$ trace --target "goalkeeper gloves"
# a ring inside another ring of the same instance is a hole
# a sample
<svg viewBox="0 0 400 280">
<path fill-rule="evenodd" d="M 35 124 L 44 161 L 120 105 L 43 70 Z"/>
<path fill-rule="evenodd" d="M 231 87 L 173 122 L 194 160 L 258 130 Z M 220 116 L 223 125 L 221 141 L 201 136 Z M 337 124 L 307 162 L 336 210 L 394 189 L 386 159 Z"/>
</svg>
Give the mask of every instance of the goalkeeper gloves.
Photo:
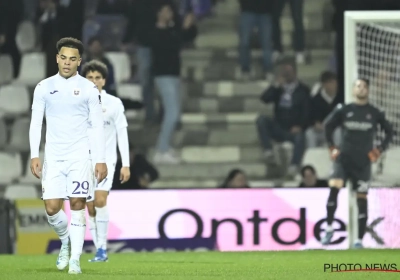
<svg viewBox="0 0 400 280">
<path fill-rule="evenodd" d="M 380 156 L 381 154 L 381 153 L 380 149 L 376 148 L 375 148 L 369 152 L 368 155 L 369 158 L 372 163 L 376 162 Z"/>
<path fill-rule="evenodd" d="M 340 153 L 339 149 L 336 147 L 332 146 L 331 148 L 330 146 L 330 156 L 333 161 L 335 161 L 338 156 Z"/>
</svg>

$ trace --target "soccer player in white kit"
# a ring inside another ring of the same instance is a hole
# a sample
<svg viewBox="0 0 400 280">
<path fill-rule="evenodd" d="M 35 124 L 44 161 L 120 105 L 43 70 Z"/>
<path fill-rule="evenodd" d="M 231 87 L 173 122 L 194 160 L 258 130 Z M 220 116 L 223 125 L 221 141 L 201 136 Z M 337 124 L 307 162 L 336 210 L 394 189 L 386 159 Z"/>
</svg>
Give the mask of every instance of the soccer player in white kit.
<svg viewBox="0 0 400 280">
<path fill-rule="evenodd" d="M 100 183 L 107 175 L 107 166 L 105 162 L 105 140 L 101 102 L 101 98 L 95 85 L 77 73 L 77 69 L 80 64 L 83 51 L 83 45 L 79 40 L 72 38 L 64 38 L 57 42 L 57 60 L 59 73 L 40 82 L 35 88 L 32 107 L 32 115 L 29 133 L 31 154 L 31 172 L 38 178 L 42 178 L 42 197 L 50 226 L 55 230 L 61 240 L 62 244 L 56 265 L 59 270 L 64 270 L 69 264 L 69 274 L 77 274 L 82 273 L 80 266 L 80 257 L 82 253 L 86 226 L 85 210 L 86 199 L 93 195 L 95 180 L 94 175 Z M 93 170 L 88 137 L 88 125 L 89 117 L 92 121 L 93 130 L 96 137 L 96 143 L 95 173 Z M 45 116 L 47 126 L 44 162 L 42 171 L 39 153 L 43 116 Z M 69 198 L 71 213 L 70 226 L 68 230 L 68 219 L 62 208 L 65 198 Z"/>
<path fill-rule="evenodd" d="M 89 228 L 97 251 L 95 257 L 89 262 L 104 262 L 108 261 L 107 248 L 107 242 L 109 215 L 107 204 L 107 197 L 112 187 L 117 159 L 117 142 L 120 153 L 123 166 L 120 171 L 120 177 L 121 183 L 127 182 L 130 178 L 130 163 L 128 134 L 127 129 L 128 125 L 126 117 L 124 113 L 125 109 L 120 99 L 105 92 L 103 88 L 106 82 L 108 71 L 107 66 L 100 61 L 94 60 L 83 65 L 81 71 L 82 76 L 95 83 L 101 95 L 102 103 L 106 143 L 106 159 L 108 174 L 104 181 L 96 186 L 94 198 L 88 200 L 87 205 L 89 216 Z M 93 129 L 89 129 L 89 139 L 95 140 L 95 134 Z"/>
</svg>

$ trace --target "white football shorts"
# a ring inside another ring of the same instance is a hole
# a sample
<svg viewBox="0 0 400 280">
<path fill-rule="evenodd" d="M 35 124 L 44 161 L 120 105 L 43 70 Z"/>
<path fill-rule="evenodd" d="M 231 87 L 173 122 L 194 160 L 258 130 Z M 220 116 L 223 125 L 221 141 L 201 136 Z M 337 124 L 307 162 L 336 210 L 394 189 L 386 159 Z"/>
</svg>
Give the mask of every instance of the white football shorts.
<svg viewBox="0 0 400 280">
<path fill-rule="evenodd" d="M 42 200 L 57 199 L 67 199 L 72 197 L 76 197 L 90 199 L 94 196 L 94 175 L 92 167 L 92 161 L 88 158 L 83 160 L 48 161 L 45 160 L 42 169 Z"/>
<path fill-rule="evenodd" d="M 94 178 L 94 194 L 91 198 L 91 199 L 86 200 L 89 202 L 94 200 L 95 192 L 96 191 L 105 191 L 109 192 L 112 188 L 114 177 L 116 163 L 112 162 L 107 162 L 106 165 L 107 165 L 108 173 L 107 177 L 99 184 L 97 182 L 97 178 Z M 95 163 L 93 163 L 93 172 L 95 175 Z"/>
</svg>

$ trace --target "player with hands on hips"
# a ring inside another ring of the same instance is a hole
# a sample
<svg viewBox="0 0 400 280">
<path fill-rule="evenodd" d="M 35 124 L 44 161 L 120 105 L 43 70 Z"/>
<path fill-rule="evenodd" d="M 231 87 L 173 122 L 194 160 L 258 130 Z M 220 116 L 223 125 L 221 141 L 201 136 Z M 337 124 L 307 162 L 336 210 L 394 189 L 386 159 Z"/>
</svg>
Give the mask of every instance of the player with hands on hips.
<svg viewBox="0 0 400 280">
<path fill-rule="evenodd" d="M 94 60 L 83 65 L 81 74 L 89 80 L 96 84 L 102 100 L 102 107 L 106 144 L 106 159 L 108 170 L 108 176 L 103 182 L 98 184 L 95 189 L 95 195 L 88 201 L 87 206 L 89 214 L 89 227 L 96 249 L 96 256 L 89 262 L 103 262 L 108 261 L 107 248 L 107 241 L 109 217 L 109 213 L 107 205 L 108 194 L 112 187 L 116 163 L 117 163 L 117 145 L 119 149 L 122 161 L 122 167 L 120 171 L 120 177 L 121 183 L 127 182 L 130 178 L 130 168 L 129 143 L 127 129 L 128 125 L 126 117 L 124 113 L 124 107 L 120 99 L 105 92 L 103 88 L 106 82 L 108 71 L 107 66 L 100 61 Z M 94 131 L 91 127 L 92 120 L 89 121 L 89 138 L 91 143 L 95 143 L 96 140 Z M 93 151 L 93 156 L 96 157 L 96 151 Z"/>
<path fill-rule="evenodd" d="M 337 199 L 339 190 L 345 186 L 347 180 L 351 180 L 352 188 L 357 195 L 358 217 L 358 238 L 354 244 L 354 248 L 363 248 L 362 240 L 366 230 L 368 214 L 367 196 L 371 178 L 371 164 L 377 161 L 384 150 L 386 150 L 393 137 L 393 130 L 391 125 L 387 120 L 384 113 L 374 106 L 369 103 L 369 81 L 365 79 L 358 79 L 355 83 L 353 88 L 354 102 L 343 106 L 339 105 L 328 117 L 325 126 L 325 131 L 328 144 L 330 148 L 330 154 L 333 161 L 333 173 L 329 181 L 330 191 L 327 204 L 327 225 L 326 234 L 321 240 L 323 245 L 331 244 L 334 232 L 332 225 L 337 205 Z M 333 141 L 333 131 L 340 126 L 342 130 L 342 139 L 338 148 Z M 381 143 L 378 147 L 374 147 L 375 136 L 379 128 L 385 132 L 385 136 Z"/>
<path fill-rule="evenodd" d="M 69 274 L 81 274 L 80 259 L 83 248 L 86 225 L 85 209 L 86 201 L 93 196 L 94 176 L 95 176 L 100 184 L 107 176 L 107 167 L 105 159 L 105 140 L 102 116 L 101 98 L 95 85 L 77 73 L 77 69 L 81 62 L 81 57 L 83 53 L 83 45 L 79 40 L 72 38 L 62 38 L 56 45 L 58 52 L 56 59 L 59 73 L 42 81 L 35 87 L 32 108 L 32 113 L 29 134 L 31 157 L 31 173 L 42 181 L 42 196 L 49 224 L 59 236 L 62 245 L 56 263 L 57 269 L 62 270 L 69 266 Z M 88 128 L 87 124 L 89 119 L 93 119 L 92 128 L 93 132 L 96 136 L 95 148 L 97 152 L 95 160 L 96 165 L 94 174 L 88 138 Z M 42 169 L 39 153 L 43 117 L 46 117 L 46 138 L 44 162 Z M 62 208 L 65 199 L 69 199 L 71 214 L 70 224 L 68 228 L 68 218 Z"/>
</svg>

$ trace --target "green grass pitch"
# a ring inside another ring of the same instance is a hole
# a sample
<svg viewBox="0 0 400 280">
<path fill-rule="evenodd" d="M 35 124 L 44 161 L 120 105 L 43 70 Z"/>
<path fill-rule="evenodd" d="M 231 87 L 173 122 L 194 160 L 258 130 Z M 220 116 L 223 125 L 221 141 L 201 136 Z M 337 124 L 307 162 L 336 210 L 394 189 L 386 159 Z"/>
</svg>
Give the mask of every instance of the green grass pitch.
<svg viewBox="0 0 400 280">
<path fill-rule="evenodd" d="M 130 279 L 139 280 L 143 279 L 172 280 L 194 280 L 198 279 L 211 280 L 221 280 L 226 279 L 230 280 L 287 279 L 293 280 L 356 279 L 400 279 L 400 273 L 368 272 L 344 272 L 340 273 L 324 272 L 324 264 L 357 263 L 363 265 L 373 263 L 394 263 L 400 271 L 400 250 L 365 250 L 331 251 L 317 250 L 319 251 L 275 252 L 256 252 L 224 253 L 220 252 L 150 253 L 136 253 L 114 254 L 109 256 L 110 261 L 106 263 L 90 263 L 86 261 L 93 255 L 83 255 L 81 259 L 82 275 L 68 275 L 67 270 L 59 272 L 55 266 L 56 255 L 34 256 L 26 256 L 4 255 L 0 256 L 0 280 L 20 280 L 25 279 L 38 280 L 86 279 L 110 279 L 122 280 Z"/>
</svg>

